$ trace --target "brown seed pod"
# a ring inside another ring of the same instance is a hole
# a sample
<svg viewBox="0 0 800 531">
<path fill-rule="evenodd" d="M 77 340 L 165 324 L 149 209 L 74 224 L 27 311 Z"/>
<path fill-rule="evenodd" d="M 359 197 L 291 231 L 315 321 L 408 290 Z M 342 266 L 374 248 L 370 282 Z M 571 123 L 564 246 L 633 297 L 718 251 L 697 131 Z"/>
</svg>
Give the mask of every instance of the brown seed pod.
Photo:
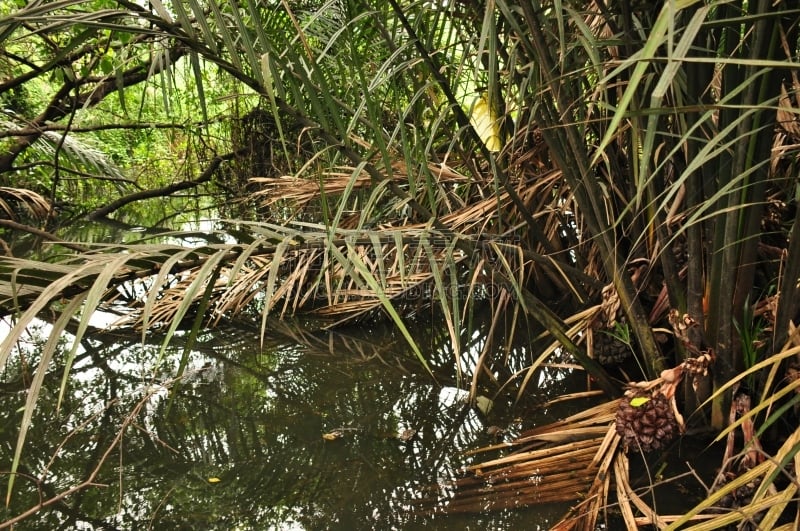
<svg viewBox="0 0 800 531">
<path fill-rule="evenodd" d="M 621 436 L 624 447 L 638 449 L 644 452 L 649 452 L 663 448 L 679 435 L 680 431 L 679 423 L 675 416 L 670 400 L 657 390 L 650 392 L 639 390 L 633 392 L 620 402 L 616 417 L 616 432 Z"/>
</svg>

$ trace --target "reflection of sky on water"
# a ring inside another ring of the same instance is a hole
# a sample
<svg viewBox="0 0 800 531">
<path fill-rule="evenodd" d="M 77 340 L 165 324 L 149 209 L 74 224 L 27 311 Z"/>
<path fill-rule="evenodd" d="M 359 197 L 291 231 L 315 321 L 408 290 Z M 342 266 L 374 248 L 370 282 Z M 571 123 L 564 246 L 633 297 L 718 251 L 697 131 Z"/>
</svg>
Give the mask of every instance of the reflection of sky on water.
<svg viewBox="0 0 800 531">
<path fill-rule="evenodd" d="M 19 529 L 70 527 L 92 529 L 168 528 L 279 529 L 545 529 L 562 515 L 564 508 L 509 511 L 487 515 L 449 516 L 413 516 L 414 501 L 434 486 L 447 483 L 476 458 L 463 453 L 497 441 L 485 431 L 490 426 L 500 426 L 508 436 L 548 419 L 535 405 L 572 389 L 572 369 L 564 366 L 537 371 L 529 381 L 525 400 L 516 403 L 516 389 L 543 346 L 526 341 L 512 343 L 500 334 L 488 344 L 486 323 L 479 316 L 473 330 L 462 332 L 462 350 L 455 353 L 445 327 L 420 320 L 409 324 L 436 375 L 437 383 L 423 371 L 403 339 L 388 328 L 368 324 L 337 332 L 315 332 L 274 322 L 263 344 L 254 329 L 225 327 L 202 333 L 186 354 L 184 378 L 174 380 L 185 350 L 186 332 L 178 331 L 162 355 L 160 339 L 121 331 L 99 332 L 84 338 L 77 349 L 61 409 L 55 412 L 64 369 L 64 355 L 57 356 L 49 371 L 23 456 L 23 469 L 29 477 L 44 477 L 44 493 L 31 481 L 20 480 L 7 517 L 80 482 L 108 449 L 114 434 L 123 429 L 123 442 L 109 454 L 94 486 L 75 495 L 70 510 L 57 506 L 23 522 Z M 81 241 L 145 242 L 187 247 L 234 242 L 215 219 L 181 224 L 184 233 L 117 224 L 76 226 Z M 39 349 L 49 334 L 49 324 L 41 323 L 2 371 L 7 390 L 0 394 L 0 408 L 8 413 L 0 439 L 0 461 L 11 463 L 26 385 L 36 364 Z M 488 349 L 492 360 L 511 360 L 511 367 L 487 366 L 494 383 L 480 381 L 476 406 L 467 404 L 473 369 Z M 99 311 L 92 315 L 91 326 L 103 328 L 119 319 L 116 314 Z M 136 281 L 127 288 L 140 297 L 146 290 Z M 341 438 L 328 442 L 322 436 L 341 429 Z M 123 427 L 123 420 L 138 405 L 139 414 Z M 412 429 L 415 435 L 404 442 L 398 435 Z M 68 351 L 74 338 L 64 333 L 64 346 Z M 0 338 L 7 334 L 8 324 L 0 322 Z M 453 362 L 458 363 L 462 373 L 454 375 Z M 516 374 L 499 395 L 498 388 Z"/>
<path fill-rule="evenodd" d="M 486 515 L 414 517 L 408 510 L 427 488 L 453 478 L 463 466 L 475 461 L 462 453 L 495 441 L 485 431 L 491 424 L 513 429 L 534 422 L 529 404 L 514 405 L 509 397 L 490 397 L 492 409 L 472 407 L 465 403 L 468 385 L 435 384 L 419 368 L 402 340 L 385 329 L 306 335 L 301 342 L 280 333 L 266 338 L 263 350 L 256 331 L 224 327 L 202 335 L 187 358 L 187 376 L 177 384 L 171 382 L 180 362 L 185 336 L 175 336 L 158 368 L 159 342 L 141 344 L 138 338 L 101 334 L 82 341 L 60 414 L 53 411 L 63 367 L 52 367 L 25 453 L 28 470 L 35 476 L 62 444 L 47 477 L 60 490 L 79 479 L 105 449 L 127 412 L 144 400 L 140 413 L 126 429 L 121 451 L 115 449 L 98 480 L 109 487 L 90 489 L 80 496 L 75 509 L 88 528 L 128 528 L 153 522 L 158 527 L 272 529 L 413 529 L 434 527 L 438 529 L 513 529 L 525 522 L 525 529 L 547 528 L 562 511 L 535 509 Z M 62 525 L 68 517 L 64 512 L 45 512 L 29 521 L 29 529 Z M 31 485 L 22 481 L 11 512 L 21 512 L 31 503 Z M 17 431 L 6 429 L 0 459 L 9 461 Z M 23 395 L 6 393 L 1 397 L 5 411 L 17 410 Z M 431 359 L 453 359 L 446 346 L 436 353 L 432 341 Z M 343 437 L 327 442 L 321 435 L 344 427 Z M 409 428 L 417 432 L 405 443 L 396 435 Z M 563 380 L 567 372 L 559 370 L 543 382 Z M 36 364 L 35 348 L 25 353 L 29 364 Z M 484 347 L 478 343 L 469 348 L 479 352 Z M 85 428 L 69 433 L 86 422 Z"/>
</svg>

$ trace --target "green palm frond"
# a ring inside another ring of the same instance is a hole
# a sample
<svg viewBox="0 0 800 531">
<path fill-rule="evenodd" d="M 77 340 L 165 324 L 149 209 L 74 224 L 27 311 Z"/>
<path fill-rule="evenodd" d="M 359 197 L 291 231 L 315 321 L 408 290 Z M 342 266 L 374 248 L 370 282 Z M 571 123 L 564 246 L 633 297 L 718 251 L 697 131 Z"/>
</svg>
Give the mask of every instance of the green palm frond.
<svg viewBox="0 0 800 531">
<path fill-rule="evenodd" d="M 200 299 L 209 276 L 208 262 L 222 263 L 222 269 L 212 288 L 212 301 L 207 313 L 213 322 L 251 309 L 255 301 L 265 315 L 278 310 L 284 315 L 304 312 L 314 315 L 337 315 L 339 321 L 348 321 L 376 310 L 382 306 L 376 291 L 393 300 L 402 300 L 405 293 L 428 294 L 422 304 L 430 305 L 435 298 L 431 294 L 437 282 L 448 292 L 450 282 L 459 282 L 459 278 L 450 278 L 468 257 L 447 243 L 449 237 L 422 229 L 359 231 L 338 231 L 331 236 L 323 227 L 306 224 L 303 231 L 271 225 L 261 225 L 262 233 L 247 245 L 229 244 L 193 248 L 143 244 L 104 249 L 74 257 L 62 263 L 49 263 L 9 257 L 0 261 L 0 277 L 4 289 L 0 303 L 6 315 L 14 309 L 33 306 L 39 311 L 60 298 L 91 290 L 99 279 L 110 287 L 102 299 L 104 306 L 119 311 L 127 307 L 127 313 L 116 325 L 152 329 L 171 326 L 185 316 L 189 306 Z M 124 257 L 109 279 L 104 274 L 116 257 Z M 365 283 L 364 274 L 372 277 L 378 289 Z"/>
<path fill-rule="evenodd" d="M 75 169 L 96 173 L 105 177 L 122 181 L 126 179 L 121 169 L 98 147 L 76 138 L 72 135 L 65 135 L 57 132 L 46 131 L 34 145 L 42 151 L 43 156 L 48 158 L 55 156 L 57 148 L 62 150 L 66 161 Z"/>
<path fill-rule="evenodd" d="M 35 153 L 34 160 L 43 161 L 58 160 L 60 170 L 79 175 L 97 175 L 116 182 L 123 182 L 127 180 L 123 172 L 118 166 L 100 147 L 89 141 L 80 139 L 72 134 L 55 131 L 43 131 L 31 145 L 31 149 Z M 6 120 L 0 120 L 0 127 L 8 131 L 20 130 L 19 124 Z"/>
</svg>

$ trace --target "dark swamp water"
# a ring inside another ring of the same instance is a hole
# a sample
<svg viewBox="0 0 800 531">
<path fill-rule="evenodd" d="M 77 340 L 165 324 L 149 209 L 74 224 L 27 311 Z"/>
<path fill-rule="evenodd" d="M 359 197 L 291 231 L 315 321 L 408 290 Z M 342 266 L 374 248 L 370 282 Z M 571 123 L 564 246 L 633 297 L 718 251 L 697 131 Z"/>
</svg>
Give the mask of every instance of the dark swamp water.
<svg viewBox="0 0 800 531">
<path fill-rule="evenodd" d="M 181 335 L 175 338 L 154 375 L 153 366 L 161 346 L 103 333 L 87 339 L 77 357 L 60 409 L 56 408 L 64 365 L 51 367 L 28 439 L 11 504 L 4 512 L 4 521 L 82 482 L 97 469 L 92 484 L 22 521 L 16 529 L 547 529 L 564 514 L 565 506 L 538 507 L 486 514 L 428 516 L 415 513 L 415 502 L 431 487 L 451 479 L 471 460 L 463 452 L 497 441 L 486 429 L 500 425 L 510 438 L 518 430 L 553 420 L 559 412 L 535 404 L 570 390 L 572 375 L 562 368 L 540 374 L 538 395 L 522 405 L 505 396 L 498 397 L 487 412 L 463 402 L 467 393 L 451 382 L 435 381 L 425 373 L 388 328 L 311 333 L 276 323 L 262 348 L 257 330 L 229 326 L 206 333 L 190 356 L 185 379 L 171 380 L 182 354 Z M 6 368 L 1 400 L 3 413 L 0 459 L 10 464 L 25 397 L 26 368 L 35 363 L 35 349 Z M 45 329 L 31 332 L 31 346 L 46 336 Z M 423 344 L 435 345 L 437 335 L 420 333 Z M 439 346 L 432 359 L 452 356 Z"/>
<path fill-rule="evenodd" d="M 66 355 L 59 355 L 50 365 L 24 449 L 14 491 L 0 518 L 5 523 L 46 501 L 45 506 L 13 526 L 17 529 L 274 529 L 278 530 L 368 529 L 547 529 L 565 514 L 566 505 L 541 506 L 489 513 L 427 515 L 416 510 L 419 499 L 437 492 L 476 459 L 464 453 L 509 438 L 524 429 L 548 423 L 588 406 L 587 402 L 542 406 L 550 399 L 585 388 L 585 376 L 564 365 L 545 367 L 530 380 L 524 400 L 516 402 L 513 385 L 496 395 L 497 386 L 482 390 L 480 407 L 465 403 L 470 380 L 456 381 L 448 334 L 433 319 L 412 322 L 414 335 L 434 370 L 435 379 L 422 368 L 400 335 L 387 326 L 365 325 L 330 332 L 286 322 L 271 322 L 263 343 L 256 325 L 233 323 L 205 332 L 190 350 L 184 378 L 174 379 L 184 353 L 184 334 L 178 332 L 162 355 L 160 338 L 101 331 L 84 337 L 60 398 Z M 23 346 L 4 369 L 0 392 L 0 469 L 7 470 L 12 461 L 29 382 L 49 328 L 44 324 L 25 335 Z M 470 332 L 464 331 L 462 367 L 473 366 L 483 349 L 489 324 L 477 316 Z M 497 357 L 517 360 L 519 371 L 538 356 L 537 349 L 519 333 L 520 340 L 510 345 L 496 338 Z M 122 225 L 83 228 L 82 241 L 134 241 L 141 234 Z M 491 432 L 495 425 L 505 431 L 499 437 Z M 202 224 L 194 227 L 198 235 L 208 231 Z"/>
</svg>

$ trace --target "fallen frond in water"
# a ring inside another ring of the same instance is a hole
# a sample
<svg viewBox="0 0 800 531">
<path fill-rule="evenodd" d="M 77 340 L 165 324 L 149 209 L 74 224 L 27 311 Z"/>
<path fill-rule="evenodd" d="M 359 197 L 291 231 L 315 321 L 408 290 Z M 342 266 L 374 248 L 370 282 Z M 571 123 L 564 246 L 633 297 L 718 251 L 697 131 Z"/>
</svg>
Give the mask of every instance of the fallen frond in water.
<svg viewBox="0 0 800 531">
<path fill-rule="evenodd" d="M 427 513 L 450 513 L 487 511 L 538 504 L 574 501 L 584 496 L 585 489 L 599 478 L 608 476 L 609 468 L 618 447 L 619 439 L 614 430 L 613 420 L 619 399 L 590 408 L 559 422 L 527 431 L 512 441 L 475 450 L 471 454 L 512 448 L 510 454 L 464 468 L 465 476 L 438 486 L 438 493 L 422 501 L 417 511 Z"/>
<path fill-rule="evenodd" d="M 773 456 L 768 455 L 758 441 L 754 415 L 758 408 L 750 408 L 750 400 L 738 395 L 731 409 L 730 427 L 718 437 L 729 437 L 720 475 L 703 501 L 682 515 L 661 515 L 643 499 L 630 483 L 628 451 L 662 452 L 666 447 L 638 439 L 640 427 L 634 436 L 627 433 L 625 424 L 632 411 L 648 416 L 655 413 L 645 407 L 659 396 L 672 403 L 676 387 L 686 375 L 696 376 L 705 372 L 714 358 L 709 352 L 663 372 L 659 379 L 633 384 L 626 397 L 599 404 L 560 421 L 526 431 L 511 441 L 488 446 L 467 452 L 471 456 L 492 452 L 508 452 L 503 455 L 465 467 L 463 476 L 437 486 L 416 505 L 416 511 L 427 514 L 476 513 L 550 503 L 578 501 L 552 529 L 557 531 L 594 530 L 603 511 L 613 505 L 629 530 L 644 527 L 670 530 L 679 529 L 691 522 L 695 531 L 717 529 L 736 524 L 742 529 L 796 529 L 800 519 L 797 497 L 800 466 L 800 428 L 796 429 Z M 778 397 L 799 392 L 800 379 L 787 378 L 773 396 Z M 778 366 L 781 360 L 800 351 L 800 347 L 793 347 L 761 363 Z M 742 429 L 742 448 L 737 454 L 733 449 L 734 430 Z M 790 519 L 795 523 L 776 527 Z M 652 483 L 646 490 L 659 486 Z"/>
</svg>

